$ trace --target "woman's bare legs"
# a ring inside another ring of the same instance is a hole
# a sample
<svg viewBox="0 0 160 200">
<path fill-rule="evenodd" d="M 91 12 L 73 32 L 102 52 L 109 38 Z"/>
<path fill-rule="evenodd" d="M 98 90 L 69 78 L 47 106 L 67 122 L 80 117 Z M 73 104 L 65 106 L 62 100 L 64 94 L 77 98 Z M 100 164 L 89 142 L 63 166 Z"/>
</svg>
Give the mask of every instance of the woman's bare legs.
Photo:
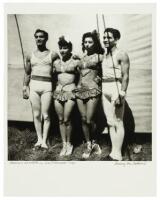
<svg viewBox="0 0 160 200">
<path fill-rule="evenodd" d="M 60 130 L 63 144 L 62 152 L 61 150 L 60 156 L 69 155 L 72 153 L 72 149 L 70 148 L 70 151 L 66 151 L 69 150 L 69 147 L 71 147 L 70 140 L 71 136 L 72 128 L 70 117 L 72 111 L 75 104 L 75 102 L 71 100 L 69 100 L 66 102 L 62 103 L 56 100 L 55 101 L 55 108 L 58 115 L 59 121 Z"/>
<path fill-rule="evenodd" d="M 92 149 L 93 149 L 95 154 L 100 155 L 101 153 L 101 149 L 97 142 L 96 133 L 95 135 L 96 129 L 96 125 L 93 120 L 94 115 L 96 110 L 97 105 L 99 101 L 99 97 L 95 98 L 93 98 L 88 101 L 87 104 L 87 123 L 90 129 L 90 133 L 92 142 Z"/>
<path fill-rule="evenodd" d="M 77 101 L 79 110 L 81 115 L 82 121 L 82 128 L 84 133 L 85 139 L 87 143 L 86 145 L 87 145 L 86 149 L 83 154 L 82 157 L 84 158 L 88 158 L 90 155 L 92 149 L 91 142 L 91 137 L 93 133 L 94 130 L 95 132 L 95 125 L 93 121 L 93 117 L 95 112 L 98 101 L 98 98 L 91 98 L 93 99 L 89 99 L 85 104 L 83 100 L 78 99 Z"/>
<path fill-rule="evenodd" d="M 60 156 L 64 156 L 66 153 L 67 147 L 66 132 L 64 121 L 64 103 L 57 100 L 55 100 L 55 109 L 59 119 L 59 124 L 60 132 L 62 140 L 63 145 L 62 149 L 60 153 Z"/>
<path fill-rule="evenodd" d="M 87 115 L 86 113 L 87 119 L 87 124 L 88 124 L 90 128 L 91 136 L 93 136 L 93 132 L 95 131 L 96 127 L 95 123 L 93 121 L 93 117 L 96 110 L 97 105 L 99 100 L 98 98 L 91 98 L 93 99 L 89 99 L 87 103 L 87 109 L 86 111 Z"/>
<path fill-rule="evenodd" d="M 69 142 L 70 142 L 72 129 L 71 121 L 70 116 L 71 118 L 71 113 L 75 104 L 75 101 L 69 100 L 65 103 L 64 108 L 64 121 L 66 132 L 66 141 Z"/>
<path fill-rule="evenodd" d="M 71 144 L 71 136 L 72 130 L 71 117 L 71 113 L 75 104 L 75 101 L 69 100 L 65 103 L 64 108 L 64 120 L 66 135 L 67 146 L 67 150 L 65 155 L 70 155 L 72 153 L 73 147 Z"/>
<path fill-rule="evenodd" d="M 77 99 L 77 103 L 79 111 L 81 116 L 82 124 L 82 128 L 85 138 L 86 142 L 89 142 L 90 140 L 89 125 L 88 127 L 87 120 L 87 106 L 86 102 L 85 104 L 83 100 L 79 99 Z"/>
<path fill-rule="evenodd" d="M 59 121 L 60 135 L 61 133 L 62 142 L 65 143 L 66 141 L 65 124 L 64 126 L 64 107 L 62 103 L 60 101 L 56 100 L 55 101 L 55 109 L 58 116 Z"/>
</svg>

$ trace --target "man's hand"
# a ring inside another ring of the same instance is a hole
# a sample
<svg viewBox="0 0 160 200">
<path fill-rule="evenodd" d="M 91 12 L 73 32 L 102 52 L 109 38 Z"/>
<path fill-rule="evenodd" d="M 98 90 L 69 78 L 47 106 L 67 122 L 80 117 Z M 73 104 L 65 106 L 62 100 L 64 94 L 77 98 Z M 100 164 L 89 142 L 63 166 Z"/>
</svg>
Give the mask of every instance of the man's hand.
<svg viewBox="0 0 160 200">
<path fill-rule="evenodd" d="M 97 75 L 95 79 L 93 80 L 99 85 L 100 85 L 102 81 L 102 79 Z"/>
<path fill-rule="evenodd" d="M 29 87 L 27 86 L 23 86 L 23 99 L 29 99 Z"/>
<path fill-rule="evenodd" d="M 115 104 L 117 107 L 121 107 L 125 98 L 126 92 L 124 91 L 120 91 L 119 94 L 118 98 L 115 100 Z"/>
</svg>

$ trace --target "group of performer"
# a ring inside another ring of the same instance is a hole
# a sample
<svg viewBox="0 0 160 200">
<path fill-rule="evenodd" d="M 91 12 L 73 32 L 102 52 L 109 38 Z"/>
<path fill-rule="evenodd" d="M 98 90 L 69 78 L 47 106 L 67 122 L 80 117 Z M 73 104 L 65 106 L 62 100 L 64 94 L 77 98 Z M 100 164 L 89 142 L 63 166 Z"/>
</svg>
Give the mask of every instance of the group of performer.
<svg viewBox="0 0 160 200">
<path fill-rule="evenodd" d="M 59 53 L 54 52 L 47 49 L 46 45 L 48 38 L 48 33 L 45 31 L 40 29 L 36 30 L 34 35 L 37 47 L 37 49 L 30 55 L 26 57 L 25 73 L 23 87 L 23 99 L 30 99 L 33 115 L 34 123 L 37 135 L 37 141 L 34 147 L 48 148 L 47 139 L 51 124 L 50 113 L 51 102 L 54 99 L 55 110 L 58 116 L 59 122 L 59 127 L 63 145 L 59 156 L 68 156 L 72 154 L 73 150 L 73 145 L 71 142 L 72 127 L 71 116 L 73 108 L 77 104 L 81 119 L 82 128 L 85 139 L 85 147 L 82 156 L 85 159 L 89 157 L 93 151 L 99 156 L 101 153 L 101 148 L 97 142 L 96 133 L 96 124 L 93 119 L 99 100 L 102 99 L 102 104 L 109 128 L 110 137 L 112 146 L 110 154 L 107 156 L 107 160 L 122 160 L 122 152 L 121 152 L 124 136 L 124 131 L 123 118 L 125 97 L 129 80 L 129 67 L 130 65 L 127 53 L 117 47 L 117 43 L 121 36 L 119 30 L 112 28 L 106 28 L 104 31 L 103 40 L 104 48 L 102 48 L 99 35 L 96 31 L 84 33 L 82 37 L 82 55 L 74 55 L 72 52 L 72 41 L 67 41 L 64 36 L 60 37 L 58 43 Z M 54 91 L 52 82 L 56 81 L 56 87 Z M 55 74 L 57 78 L 53 81 L 53 74 Z"/>
</svg>

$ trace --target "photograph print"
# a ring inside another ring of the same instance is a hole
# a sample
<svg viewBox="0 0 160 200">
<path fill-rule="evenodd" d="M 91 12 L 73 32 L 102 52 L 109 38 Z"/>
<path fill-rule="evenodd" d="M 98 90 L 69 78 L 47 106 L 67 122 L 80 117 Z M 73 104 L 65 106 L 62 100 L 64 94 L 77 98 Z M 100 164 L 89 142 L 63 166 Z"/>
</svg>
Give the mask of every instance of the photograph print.
<svg viewBox="0 0 160 200">
<path fill-rule="evenodd" d="M 152 161 L 152 15 L 148 14 L 116 14 L 99 13 L 90 15 L 83 14 L 7 14 L 7 61 L 8 65 L 7 82 L 7 87 L 8 108 L 7 112 L 8 122 L 8 161 L 110 161 L 114 162 L 123 161 Z"/>
</svg>

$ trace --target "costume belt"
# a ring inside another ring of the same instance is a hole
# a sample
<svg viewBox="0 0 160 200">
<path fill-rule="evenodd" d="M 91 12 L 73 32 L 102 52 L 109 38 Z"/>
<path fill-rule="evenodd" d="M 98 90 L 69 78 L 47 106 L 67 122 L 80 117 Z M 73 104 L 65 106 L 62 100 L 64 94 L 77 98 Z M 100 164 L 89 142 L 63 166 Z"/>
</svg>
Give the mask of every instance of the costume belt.
<svg viewBox="0 0 160 200">
<path fill-rule="evenodd" d="M 119 81 L 121 83 L 122 82 L 122 78 L 116 78 L 109 77 L 105 78 L 102 78 L 102 83 L 109 82 L 115 82 Z"/>
<path fill-rule="evenodd" d="M 48 82 L 52 82 L 52 78 L 50 77 L 39 76 L 35 75 L 31 75 L 31 79 L 33 80 L 42 81 Z"/>
</svg>

